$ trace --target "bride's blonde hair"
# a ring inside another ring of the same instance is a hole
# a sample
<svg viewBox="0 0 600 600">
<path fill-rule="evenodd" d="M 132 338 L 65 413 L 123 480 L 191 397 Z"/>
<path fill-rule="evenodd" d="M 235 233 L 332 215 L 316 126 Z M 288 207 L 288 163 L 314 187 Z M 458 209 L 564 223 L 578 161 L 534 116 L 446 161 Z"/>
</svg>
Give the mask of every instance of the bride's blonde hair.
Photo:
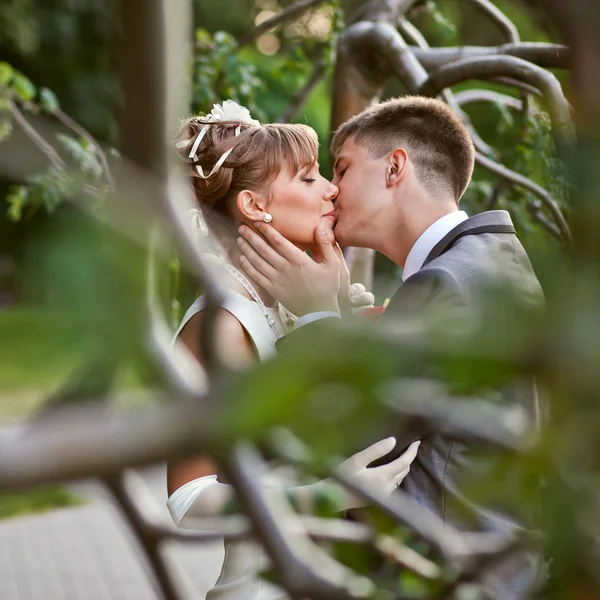
<svg viewBox="0 0 600 600">
<path fill-rule="evenodd" d="M 181 156 L 185 160 L 197 203 L 209 224 L 214 224 L 215 217 L 226 217 L 230 219 L 234 216 L 235 200 L 239 192 L 246 189 L 267 194 L 270 185 L 281 171 L 286 168 L 294 174 L 303 167 L 315 163 L 318 155 L 318 139 L 314 130 L 306 125 L 296 124 L 286 124 L 240 125 L 234 122 L 211 122 L 202 117 L 192 117 L 185 122 L 178 136 L 176 145 Z M 204 173 L 209 173 L 222 156 L 231 150 L 222 166 L 212 175 L 204 179 L 197 173 L 196 165 L 201 166 Z M 207 129 L 196 153 L 197 161 L 189 158 L 189 150 L 196 138 L 207 125 Z M 236 137 L 238 125 L 241 131 Z"/>
</svg>

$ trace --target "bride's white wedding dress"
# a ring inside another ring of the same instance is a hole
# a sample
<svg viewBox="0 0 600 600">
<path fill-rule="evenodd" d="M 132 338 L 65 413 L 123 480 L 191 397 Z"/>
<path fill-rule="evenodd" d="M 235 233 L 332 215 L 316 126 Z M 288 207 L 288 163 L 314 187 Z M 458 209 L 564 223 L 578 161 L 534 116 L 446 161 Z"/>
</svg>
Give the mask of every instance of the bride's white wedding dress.
<svg viewBox="0 0 600 600">
<path fill-rule="evenodd" d="M 259 577 L 258 573 L 265 570 L 269 564 L 268 557 L 259 545 L 254 541 L 225 542 L 225 554 L 221 572 L 214 586 L 207 594 L 206 600 L 287 600 L 287 596 L 281 588 Z M 265 360 L 274 354 L 277 335 L 272 327 L 268 323 L 263 309 L 257 303 L 232 290 L 227 288 L 223 308 L 233 315 L 242 324 L 249 336 L 260 360 Z M 176 334 L 176 338 L 193 316 L 202 311 L 206 305 L 202 297 L 193 303 L 186 313 Z M 287 333 L 288 327 L 283 321 L 277 308 L 264 307 L 265 312 L 275 321 L 276 328 L 282 334 Z"/>
</svg>

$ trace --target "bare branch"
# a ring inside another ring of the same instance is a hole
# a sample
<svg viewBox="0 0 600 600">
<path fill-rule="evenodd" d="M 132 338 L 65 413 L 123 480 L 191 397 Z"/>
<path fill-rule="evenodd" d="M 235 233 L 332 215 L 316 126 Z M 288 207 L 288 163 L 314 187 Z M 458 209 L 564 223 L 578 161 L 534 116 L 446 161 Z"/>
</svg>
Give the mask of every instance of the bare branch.
<svg viewBox="0 0 600 600">
<path fill-rule="evenodd" d="M 208 439 L 206 414 L 200 406 L 172 402 L 173 398 L 166 398 L 148 393 L 148 397 L 159 405 L 119 415 L 107 413 L 104 405 L 96 405 L 84 402 L 56 411 L 48 418 L 4 443 L 0 449 L 0 489 L 18 489 L 85 477 L 93 473 L 99 476 L 109 475 L 124 468 L 141 466 L 168 459 L 195 447 L 201 453 Z"/>
<path fill-rule="evenodd" d="M 520 36 L 516 25 L 490 0 L 469 0 L 474 5 L 490 18 L 506 38 L 509 42 L 516 43 L 520 42 Z"/>
<path fill-rule="evenodd" d="M 370 505 L 377 507 L 398 522 L 410 527 L 411 531 L 428 544 L 436 553 L 450 561 L 454 566 L 473 555 L 491 553 L 495 552 L 499 543 L 502 548 L 507 541 L 507 535 L 485 534 L 473 537 L 465 535 L 424 506 L 417 503 L 409 495 L 399 488 L 393 494 L 384 496 L 374 489 L 368 489 L 349 478 L 336 466 L 324 469 L 315 459 L 311 450 L 300 440 L 287 430 L 280 430 L 271 436 L 271 441 L 274 451 L 286 460 L 320 477 L 329 477 L 340 482 L 351 493 L 365 500 Z M 294 439 L 294 451 L 284 442 Z"/>
<path fill-rule="evenodd" d="M 316 65 L 308 81 L 295 95 L 286 111 L 277 119 L 277 122 L 284 123 L 289 122 L 298 112 L 303 106 L 319 83 L 322 79 L 326 72 L 326 65 L 323 61 L 319 61 Z"/>
<path fill-rule="evenodd" d="M 542 209 L 542 203 L 538 200 L 532 200 L 527 203 L 527 207 L 534 220 L 539 224 L 554 237 L 561 242 L 563 241 L 563 237 L 559 228 L 551 221 L 547 218 Z"/>
<path fill-rule="evenodd" d="M 510 77 L 494 77 L 489 80 L 492 82 L 511 87 L 536 97 L 541 99 L 543 96 L 542 92 L 535 87 L 526 83 Z"/>
<path fill-rule="evenodd" d="M 483 89 L 479 90 L 473 89 L 475 90 L 464 90 L 456 93 L 455 96 L 456 100 L 461 106 L 466 104 L 483 102 L 484 103 L 493 103 L 502 106 L 506 106 L 518 110 L 522 110 L 522 101 L 515 97 L 499 93 L 492 90 L 487 90 Z"/>
<path fill-rule="evenodd" d="M 142 170 L 134 183 L 120 171 L 119 194 L 123 196 L 139 194 L 142 189 L 150 192 L 146 199 L 146 204 L 167 221 L 173 231 L 180 248 L 202 282 L 207 301 L 200 343 L 207 370 L 211 375 L 225 370 L 215 346 L 214 329 L 218 312 L 223 301 L 222 288 L 206 267 L 200 253 L 200 247 L 189 224 L 189 209 L 194 207 L 191 186 L 175 182 L 175 175 L 169 173 L 168 150 L 171 146 L 167 137 L 167 86 L 168 48 L 166 41 L 165 0 L 151 3 L 143 10 L 128 2 L 121 12 L 123 34 L 120 38 L 120 80 L 124 98 L 120 126 L 122 155 Z M 153 185 L 141 184 L 142 178 L 151 181 Z"/>
<path fill-rule="evenodd" d="M 274 494 L 272 489 L 268 493 L 257 482 L 264 468 L 254 448 L 247 444 L 241 444 L 233 450 L 233 455 L 224 462 L 223 467 L 228 479 L 235 487 L 240 501 L 244 507 L 274 564 L 281 582 L 293 597 L 309 597 L 318 600 L 351 600 L 355 598 L 366 597 L 373 592 L 371 583 L 366 578 L 357 575 L 324 553 L 320 552 L 318 546 L 308 546 L 309 541 L 298 517 L 284 501 L 282 494 Z M 314 561 L 316 556 L 320 562 Z"/>
<path fill-rule="evenodd" d="M 12 99 L 8 98 L 6 101 L 8 108 L 14 118 L 29 138 L 47 157 L 55 168 L 61 170 L 65 167 L 65 163 L 53 146 L 47 142 L 37 130 L 31 125 Z"/>
<path fill-rule="evenodd" d="M 547 191 L 537 184 L 528 178 L 507 168 L 505 166 L 495 162 L 477 152 L 475 158 L 476 164 L 482 168 L 504 179 L 512 184 L 522 188 L 532 193 L 539 198 L 549 211 L 560 231 L 562 239 L 565 243 L 570 244 L 572 240 L 570 231 L 562 212 L 555 201 L 551 197 Z"/>
<path fill-rule="evenodd" d="M 284 9 L 275 15 L 254 28 L 247 33 L 238 40 L 238 46 L 242 47 L 250 43 L 260 36 L 264 33 L 276 27 L 283 22 L 294 19 L 306 11 L 323 3 L 327 0 L 299 0 L 298 2 Z"/>
<path fill-rule="evenodd" d="M 398 414 L 422 420 L 435 430 L 464 439 L 469 439 L 492 444 L 516 451 L 524 451 L 530 449 L 537 441 L 531 431 L 531 423 L 527 413 L 521 406 L 498 406 L 482 399 L 451 397 L 443 385 L 427 380 L 400 379 L 402 380 L 392 381 L 380 388 L 378 394 L 380 402 Z"/>
<path fill-rule="evenodd" d="M 184 596 L 180 584 L 168 568 L 160 553 L 159 539 L 147 528 L 140 514 L 136 508 L 136 504 L 133 500 L 131 491 L 128 487 L 126 480 L 129 473 L 125 471 L 107 479 L 106 483 L 122 511 L 146 557 L 152 566 L 152 572 L 155 585 L 163 600 L 181 600 Z M 138 485 L 134 490 L 138 493 L 142 491 Z"/>
<path fill-rule="evenodd" d="M 428 71 L 451 63 L 469 58 L 475 58 L 489 56 L 513 56 L 527 61 L 544 68 L 570 69 L 572 53 L 569 47 L 563 45 L 531 42 L 521 42 L 514 44 L 506 44 L 498 46 L 474 46 L 421 48 L 417 43 L 417 47 L 411 48 L 417 58 Z"/>
<path fill-rule="evenodd" d="M 489 79 L 493 77 L 507 76 L 516 78 L 538 87 L 543 93 L 553 125 L 553 129 L 558 142 L 565 146 L 570 146 L 575 140 L 574 128 L 570 113 L 570 108 L 564 96 L 559 82 L 553 74 L 524 60 L 515 57 L 503 56 L 470 59 L 466 59 L 441 68 L 431 73 L 429 80 L 419 89 L 419 93 L 430 96 L 436 96 L 443 89 L 469 79 Z"/>
</svg>

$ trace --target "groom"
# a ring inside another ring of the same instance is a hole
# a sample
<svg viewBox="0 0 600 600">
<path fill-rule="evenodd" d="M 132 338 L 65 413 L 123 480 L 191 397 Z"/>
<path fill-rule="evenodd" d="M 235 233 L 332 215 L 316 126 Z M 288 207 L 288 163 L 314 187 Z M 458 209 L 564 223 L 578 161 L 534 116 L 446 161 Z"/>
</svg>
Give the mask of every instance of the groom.
<svg viewBox="0 0 600 600">
<path fill-rule="evenodd" d="M 507 211 L 489 211 L 469 217 L 458 205 L 471 179 L 474 166 L 474 148 L 468 131 L 448 106 L 438 100 L 419 97 L 403 97 L 372 106 L 341 126 L 332 140 L 332 154 L 335 160 L 334 183 L 340 190 L 335 203 L 335 236 L 340 245 L 372 248 L 385 255 L 403 269 L 403 283 L 392 298 L 382 320 L 401 314 L 418 314 L 454 305 L 475 312 L 478 290 L 487 283 L 501 281 L 517 293 L 521 301 L 531 306 L 543 306 L 543 293 L 524 248 L 519 241 Z M 299 317 L 294 329 L 316 327 L 318 321 L 341 318 L 338 297 L 341 271 L 344 267 L 326 231 L 316 231 L 324 259 L 318 264 L 286 241 L 273 227 L 260 223 L 259 235 L 247 227 L 240 228 L 240 244 L 246 259 L 242 264 L 247 273 Z M 458 503 L 475 510 L 484 531 L 503 531 L 507 526 L 507 517 L 469 503 L 458 488 L 457 480 L 468 467 L 465 443 L 435 433 L 424 435 L 420 450 L 402 487 L 416 501 L 452 523 L 450 505 Z M 498 598 L 521 598 L 535 576 L 536 562 L 525 555 L 493 572 L 486 583 Z M 525 405 L 532 416 L 540 414 L 533 386 L 526 395 Z"/>
</svg>

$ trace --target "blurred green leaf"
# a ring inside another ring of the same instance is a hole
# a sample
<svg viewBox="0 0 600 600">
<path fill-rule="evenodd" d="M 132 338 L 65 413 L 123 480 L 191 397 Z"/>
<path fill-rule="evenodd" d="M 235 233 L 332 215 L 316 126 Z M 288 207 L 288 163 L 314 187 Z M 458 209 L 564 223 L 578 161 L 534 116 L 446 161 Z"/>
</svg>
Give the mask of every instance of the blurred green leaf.
<svg viewBox="0 0 600 600">
<path fill-rule="evenodd" d="M 13 76 L 14 71 L 11 65 L 5 62 L 0 61 L 0 84 L 4 85 L 8 84 Z"/>
<path fill-rule="evenodd" d="M 53 91 L 45 87 L 40 89 L 40 104 L 45 111 L 49 113 L 53 113 L 57 111 L 60 107 L 58 100 L 56 96 Z"/>
<path fill-rule="evenodd" d="M 21 101 L 30 101 L 35 98 L 37 91 L 34 85 L 27 77 L 20 73 L 14 71 L 11 83 L 12 88 Z"/>
</svg>

